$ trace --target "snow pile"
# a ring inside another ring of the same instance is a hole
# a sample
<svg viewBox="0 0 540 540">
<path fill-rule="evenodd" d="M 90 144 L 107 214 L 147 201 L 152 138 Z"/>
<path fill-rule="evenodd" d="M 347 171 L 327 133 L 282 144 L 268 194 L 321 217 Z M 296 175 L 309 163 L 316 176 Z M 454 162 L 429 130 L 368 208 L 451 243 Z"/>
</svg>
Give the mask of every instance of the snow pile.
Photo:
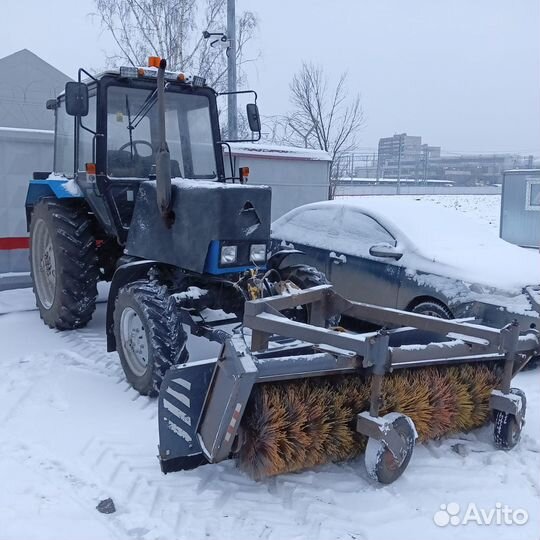
<svg viewBox="0 0 540 540">
<path fill-rule="evenodd" d="M 72 179 L 63 184 L 64 189 L 69 193 L 74 196 L 78 196 L 82 197 L 84 195 L 83 194 L 80 188 L 74 179 Z"/>
</svg>

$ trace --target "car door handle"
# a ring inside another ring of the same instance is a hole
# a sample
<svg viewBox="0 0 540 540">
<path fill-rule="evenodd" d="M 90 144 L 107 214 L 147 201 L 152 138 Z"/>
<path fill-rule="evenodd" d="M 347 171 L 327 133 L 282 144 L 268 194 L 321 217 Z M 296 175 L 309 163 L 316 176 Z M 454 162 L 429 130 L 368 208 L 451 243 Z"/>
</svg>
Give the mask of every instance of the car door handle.
<svg viewBox="0 0 540 540">
<path fill-rule="evenodd" d="M 329 257 L 333 262 L 333 263 L 337 265 L 342 264 L 347 262 L 347 258 L 344 254 L 338 255 L 334 252 L 330 252 Z"/>
</svg>

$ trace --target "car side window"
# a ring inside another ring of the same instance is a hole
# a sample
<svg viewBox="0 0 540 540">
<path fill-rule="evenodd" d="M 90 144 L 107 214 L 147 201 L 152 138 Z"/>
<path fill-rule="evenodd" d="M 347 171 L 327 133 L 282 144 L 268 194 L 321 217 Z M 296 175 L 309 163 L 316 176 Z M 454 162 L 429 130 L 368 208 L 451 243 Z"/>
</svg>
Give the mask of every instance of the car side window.
<svg viewBox="0 0 540 540">
<path fill-rule="evenodd" d="M 342 216 L 343 212 L 341 207 L 314 207 L 302 209 L 294 215 L 281 227 L 276 232 L 276 234 L 286 240 L 324 249 L 335 249 L 334 245 L 336 238 L 340 235 Z"/>
<path fill-rule="evenodd" d="M 336 245 L 336 249 L 344 253 L 349 253 L 350 255 L 363 256 L 369 255 L 369 249 L 375 244 L 386 243 L 396 247 L 396 241 L 390 233 L 375 220 L 358 210 L 347 208 L 344 213 L 339 240 L 339 246 Z"/>
</svg>

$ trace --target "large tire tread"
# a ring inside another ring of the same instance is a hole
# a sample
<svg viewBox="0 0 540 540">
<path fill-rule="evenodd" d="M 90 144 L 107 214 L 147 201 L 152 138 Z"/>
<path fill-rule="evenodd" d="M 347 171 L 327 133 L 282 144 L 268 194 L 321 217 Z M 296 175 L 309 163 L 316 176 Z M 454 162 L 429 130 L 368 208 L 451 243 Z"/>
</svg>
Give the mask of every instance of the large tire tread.
<svg viewBox="0 0 540 540">
<path fill-rule="evenodd" d="M 51 307 L 47 310 L 40 302 L 34 280 L 34 270 L 31 263 L 31 272 L 36 303 L 43 321 L 51 328 L 66 330 L 84 327 L 90 321 L 95 310 L 97 294 L 97 283 L 99 279 L 99 269 L 91 221 L 86 210 L 80 203 L 66 202 L 53 199 L 43 199 L 34 207 L 30 229 L 32 234 L 32 224 L 38 217 L 45 221 L 51 235 L 55 255 L 57 279 L 55 299 Z"/>
<path fill-rule="evenodd" d="M 121 288 L 117 297 L 114 318 L 114 324 L 117 347 L 127 379 L 133 386 L 137 390 L 143 395 L 156 396 L 166 373 L 172 366 L 182 364 L 188 361 L 189 355 L 186 345 L 187 341 L 187 335 L 183 327 L 175 306 L 170 300 L 170 296 L 165 285 L 161 285 L 156 281 L 138 280 Z M 131 373 L 123 353 L 119 328 L 122 307 L 128 304 L 142 315 L 147 331 L 148 347 L 151 352 L 149 362 L 148 371 L 144 376 L 138 377 Z"/>
<path fill-rule="evenodd" d="M 306 289 L 321 285 L 331 284 L 324 273 L 311 266 L 299 264 L 287 267 L 280 271 L 283 279 L 287 279 L 302 289 Z"/>
<path fill-rule="evenodd" d="M 325 274 L 314 267 L 302 264 L 288 266 L 280 270 L 282 280 L 288 280 L 303 290 L 309 289 L 321 285 L 329 285 L 330 283 Z M 308 323 L 310 318 L 309 305 L 302 309 L 288 310 L 282 313 L 289 318 L 301 322 Z M 340 324 L 340 316 L 336 315 L 329 318 L 326 322 L 325 326 L 329 328 L 336 327 Z"/>
<path fill-rule="evenodd" d="M 454 318 L 454 316 L 450 309 L 443 303 L 435 299 L 428 299 L 417 302 L 408 310 L 414 313 L 421 314 L 431 314 L 436 317 L 447 320 L 450 320 Z"/>
</svg>

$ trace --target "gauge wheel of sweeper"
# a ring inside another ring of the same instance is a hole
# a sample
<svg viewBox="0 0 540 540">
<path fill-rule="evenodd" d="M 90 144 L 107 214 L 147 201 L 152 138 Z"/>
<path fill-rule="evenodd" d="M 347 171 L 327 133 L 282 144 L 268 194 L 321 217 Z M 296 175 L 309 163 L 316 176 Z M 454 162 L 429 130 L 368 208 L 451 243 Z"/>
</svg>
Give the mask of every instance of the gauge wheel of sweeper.
<svg viewBox="0 0 540 540">
<path fill-rule="evenodd" d="M 449 320 L 454 318 L 454 317 L 450 309 L 443 303 L 437 300 L 433 299 L 425 299 L 413 305 L 413 307 L 408 310 L 418 314 Z"/>
<path fill-rule="evenodd" d="M 391 425 L 403 442 L 404 448 L 404 452 L 398 459 L 384 442 L 370 437 L 368 441 L 365 456 L 365 463 L 368 474 L 372 479 L 384 484 L 389 484 L 398 479 L 407 467 L 409 463 L 413 453 L 416 437 L 415 429 L 411 419 L 404 415 L 395 413 L 391 413 L 382 418 L 391 421 Z"/>
<path fill-rule="evenodd" d="M 79 204 L 51 199 L 42 199 L 33 208 L 30 225 L 30 265 L 33 288 L 41 318 L 49 327 L 61 330 L 67 330 L 83 327 L 91 320 L 96 304 L 99 270 L 95 239 L 92 233 L 92 223 L 86 210 Z"/>
<path fill-rule="evenodd" d="M 299 264 L 300 265 L 293 265 L 279 270 L 282 281 L 289 281 L 302 290 L 311 288 L 322 285 L 329 285 L 330 283 L 325 274 L 312 266 Z M 283 311 L 283 314 L 292 320 L 304 323 L 310 323 L 310 310 L 309 305 L 303 305 L 293 309 Z M 340 316 L 336 315 L 329 318 L 326 322 L 326 327 L 331 328 L 339 326 L 340 320 Z"/>
<path fill-rule="evenodd" d="M 510 391 L 512 394 L 520 396 L 522 401 L 522 421 L 518 420 L 515 415 L 501 411 L 496 411 L 494 418 L 494 443 L 497 448 L 504 450 L 511 450 L 517 445 L 520 439 L 521 433 L 523 427 L 526 410 L 526 397 L 524 392 L 517 388 L 511 388 Z"/>
<path fill-rule="evenodd" d="M 187 337 L 174 303 L 169 301 L 170 296 L 166 287 L 154 281 L 140 280 L 121 287 L 116 300 L 114 314 L 114 333 L 118 352 L 124 372 L 129 383 L 142 395 L 156 396 L 167 371 L 171 366 L 186 363 L 189 355 L 186 347 Z"/>
</svg>

